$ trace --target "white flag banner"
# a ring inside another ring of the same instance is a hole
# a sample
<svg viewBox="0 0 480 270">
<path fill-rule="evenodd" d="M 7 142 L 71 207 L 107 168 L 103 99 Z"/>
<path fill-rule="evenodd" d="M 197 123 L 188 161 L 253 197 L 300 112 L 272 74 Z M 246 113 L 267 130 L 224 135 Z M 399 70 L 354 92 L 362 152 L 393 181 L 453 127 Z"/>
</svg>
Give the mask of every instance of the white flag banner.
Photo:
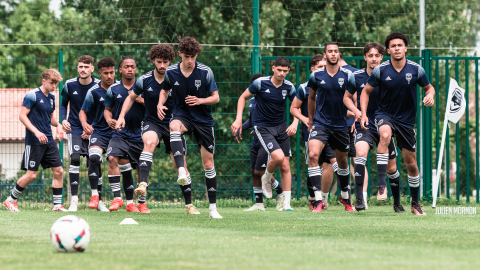
<svg viewBox="0 0 480 270">
<path fill-rule="evenodd" d="M 446 118 L 453 123 L 457 123 L 463 115 L 465 111 L 466 105 L 466 101 L 464 96 L 465 92 L 464 88 L 459 87 L 457 82 L 451 78 L 450 81 L 447 104 L 446 113 Z"/>
</svg>

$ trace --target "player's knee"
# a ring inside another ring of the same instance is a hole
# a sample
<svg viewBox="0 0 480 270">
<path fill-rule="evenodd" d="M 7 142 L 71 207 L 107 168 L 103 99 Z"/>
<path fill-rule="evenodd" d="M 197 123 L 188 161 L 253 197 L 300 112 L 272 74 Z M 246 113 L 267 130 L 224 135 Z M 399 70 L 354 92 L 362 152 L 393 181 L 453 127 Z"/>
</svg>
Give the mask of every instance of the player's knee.
<svg viewBox="0 0 480 270">
<path fill-rule="evenodd" d="M 150 149 L 151 148 L 156 146 L 155 141 L 151 139 L 147 139 L 144 141 L 144 145 L 145 147 Z"/>
<path fill-rule="evenodd" d="M 397 168 L 396 164 L 388 164 L 387 167 L 387 173 L 392 174 L 396 172 Z"/>
<path fill-rule="evenodd" d="M 387 132 L 381 132 L 380 135 L 380 141 L 384 143 L 387 142 L 389 143 L 391 139 L 391 135 Z"/>
<path fill-rule="evenodd" d="M 280 168 L 280 171 L 284 172 L 288 172 L 290 169 L 290 163 L 288 162 L 283 162 L 279 168 Z"/>
<path fill-rule="evenodd" d="M 90 159 L 90 164 L 94 165 L 98 165 L 102 163 L 102 157 L 98 155 L 92 155 L 88 158 Z"/>
<path fill-rule="evenodd" d="M 405 162 L 405 164 L 407 168 L 409 171 L 418 170 L 416 160 L 414 159 L 406 159 Z"/>
<path fill-rule="evenodd" d="M 263 171 L 254 170 L 253 172 L 253 176 L 259 178 L 261 178 L 265 172 Z"/>
<path fill-rule="evenodd" d="M 172 121 L 169 126 L 170 130 L 170 132 L 179 132 L 181 127 L 180 123 L 178 122 L 180 121 Z"/>
<path fill-rule="evenodd" d="M 80 154 L 76 153 L 75 153 L 71 155 L 71 165 L 78 166 L 80 166 Z"/>
<path fill-rule="evenodd" d="M 214 162 L 210 160 L 206 161 L 205 162 L 204 160 L 203 165 L 204 170 L 212 170 L 210 169 L 214 168 Z"/>
<path fill-rule="evenodd" d="M 359 150 L 356 151 L 357 157 L 362 157 L 366 158 L 368 153 L 368 152 L 363 150 L 363 149 Z"/>
<path fill-rule="evenodd" d="M 36 179 L 38 172 L 39 171 L 28 171 L 26 175 L 25 175 L 28 181 L 30 181 L 30 182 L 34 180 L 35 179 Z"/>
<path fill-rule="evenodd" d="M 58 169 L 53 170 L 54 177 L 62 177 L 64 172 L 63 168 L 61 167 L 56 168 Z"/>
<path fill-rule="evenodd" d="M 108 158 L 108 162 L 109 166 L 116 166 L 118 165 L 118 161 L 115 157 L 111 156 L 109 157 Z"/>
</svg>

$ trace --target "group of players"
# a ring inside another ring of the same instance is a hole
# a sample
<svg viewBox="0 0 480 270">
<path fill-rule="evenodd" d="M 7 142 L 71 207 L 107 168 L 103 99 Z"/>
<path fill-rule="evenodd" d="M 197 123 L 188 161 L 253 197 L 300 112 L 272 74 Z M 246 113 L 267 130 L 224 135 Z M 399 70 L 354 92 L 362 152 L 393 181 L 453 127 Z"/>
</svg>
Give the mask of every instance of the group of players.
<svg viewBox="0 0 480 270">
<path fill-rule="evenodd" d="M 19 119 L 26 126 L 25 149 L 21 167 L 28 172 L 18 180 L 4 204 L 12 212 L 18 211 L 17 199 L 25 188 L 35 179 L 40 165 L 53 170 L 53 211 L 77 211 L 78 201 L 79 170 L 82 156 L 86 157 L 92 196 L 88 207 L 105 212 L 116 211 L 124 205 L 120 189 L 120 175 L 123 179 L 127 212 L 150 213 L 145 203 L 153 153 L 163 139 L 166 150 L 178 175 L 178 183 L 184 196 L 187 214 L 200 214 L 191 201 L 191 181 L 185 158 L 187 151 L 184 134 L 192 134 L 200 148 L 210 206 L 209 218 L 222 218 L 216 207 L 217 182 L 213 156 L 215 151 L 214 122 L 210 107 L 220 101 L 212 69 L 196 61 L 202 47 L 194 38 L 186 37 L 181 40 L 178 49 L 181 62 L 171 65 L 175 54 L 172 46 L 165 44 L 153 45 L 148 57 L 156 67 L 136 80 L 137 62 L 130 56 L 123 56 L 118 66 L 122 80 L 115 81 L 116 62 L 110 58 L 103 58 L 97 62 L 100 81 L 91 75 L 94 70 L 93 57 L 85 55 L 78 58 L 78 77 L 66 81 L 62 92 L 61 125 L 54 115 L 55 97 L 52 93 L 63 79 L 57 70 L 49 69 L 42 73 L 42 86 L 28 92 L 24 99 Z M 339 199 L 347 211 L 366 210 L 365 182 L 367 153 L 376 142 L 379 185 L 378 199 L 385 200 L 387 196 L 385 177 L 388 173 L 396 212 L 406 212 L 400 203 L 399 176 L 395 160 L 397 153 L 392 137 L 395 136 L 406 163 L 412 198 L 411 211 L 417 215 L 425 215 L 418 202 L 419 181 L 415 150 L 416 83 L 426 91 L 425 106 L 433 106 L 434 91 L 421 66 L 405 59 L 408 43 L 406 36 L 395 31 L 386 38 L 385 46 L 392 59 L 381 63 L 385 48 L 378 42 L 368 44 L 363 50 L 367 68 L 358 70 L 344 63 L 336 43 L 328 43 L 323 54 L 316 55 L 310 60 L 311 72 L 310 80 L 297 89 L 285 78 L 290 69 L 290 62 L 282 56 L 277 59 L 272 68 L 273 76 L 253 75 L 249 87 L 238 100 L 237 117 L 231 128 L 236 141 L 242 138 L 241 131 L 252 127 L 254 138 L 251 150 L 251 167 L 256 204 L 244 211 L 265 210 L 262 197 L 272 198 L 272 188 L 277 191 L 277 210 L 291 211 L 290 136 L 296 133 L 298 121 L 302 121 L 302 137 L 307 150 L 309 205 L 312 212 L 320 212 L 328 207 L 326 203 L 335 172 L 341 190 Z M 62 206 L 63 164 L 50 125 L 55 126 L 59 141 L 67 133 L 70 158 L 69 175 L 72 199 L 68 210 Z M 108 177 L 114 198 L 108 209 L 102 201 L 102 156 L 105 152 L 108 163 Z M 350 197 L 348 157 L 354 157 L 356 202 L 353 208 Z M 293 101 L 289 112 L 294 116 L 293 123 L 288 127 L 285 118 L 286 98 Z M 248 99 L 250 116 L 242 126 L 242 114 Z M 271 176 L 278 168 L 281 175 L 281 185 Z M 138 180 L 136 190 L 131 169 L 137 169 Z M 138 208 L 134 202 L 134 194 L 138 194 Z"/>
<path fill-rule="evenodd" d="M 425 91 L 424 106 L 433 106 L 435 90 L 426 76 L 424 69 L 416 63 L 406 59 L 408 40 L 406 36 L 398 31 L 386 36 L 384 48 L 379 42 L 368 43 L 364 48 L 364 57 L 367 63 L 367 67 L 359 70 L 349 66 L 343 59 L 336 43 L 327 43 L 323 54 L 316 55 L 310 60 L 311 74 L 308 82 L 302 83 L 296 92 L 292 83 L 285 79 L 290 69 L 290 62 L 284 57 L 277 58 L 272 68 L 273 76 L 253 75 L 250 87 L 239 97 L 236 120 L 231 127 L 232 133 L 236 140 L 241 139 L 241 131 L 253 126 L 254 139 L 251 149 L 251 166 L 256 203 L 246 211 L 265 210 L 261 195 L 262 191 L 268 199 L 272 197 L 271 177 L 276 170 L 280 170 L 283 193 L 283 204 L 279 210 L 293 211 L 290 206 L 291 188 L 291 176 L 289 160 L 291 154 L 289 137 L 296 132 L 291 128 L 296 126 L 299 119 L 302 123 L 302 140 L 305 141 L 308 170 L 307 186 L 309 193 L 308 203 L 312 212 L 320 212 L 328 208 L 327 201 L 334 174 L 336 173 L 340 189 L 339 201 L 344 205 L 346 211 L 359 211 L 367 209 L 366 199 L 367 173 L 365 166 L 368 153 L 375 143 L 377 147 L 377 160 L 379 183 L 377 198 L 381 200 L 387 200 L 386 176 L 388 176 L 394 201 L 393 206 L 395 212 L 406 212 L 400 202 L 400 174 L 396 166 L 397 153 L 393 136 L 401 149 L 408 173 L 408 181 L 412 198 L 411 212 L 416 215 L 426 215 L 418 201 L 419 193 L 419 172 L 416 163 L 416 143 L 414 126 L 416 117 L 417 99 L 416 88 L 417 84 Z M 348 157 L 353 157 L 356 200 L 354 207 L 351 201 L 349 179 Z M 292 101 L 290 112 L 295 118 L 292 125 L 288 128 L 285 119 L 285 106 L 287 98 Z M 242 114 L 248 98 L 249 100 L 250 118 L 242 125 Z M 392 59 L 382 62 L 385 49 Z"/>
</svg>

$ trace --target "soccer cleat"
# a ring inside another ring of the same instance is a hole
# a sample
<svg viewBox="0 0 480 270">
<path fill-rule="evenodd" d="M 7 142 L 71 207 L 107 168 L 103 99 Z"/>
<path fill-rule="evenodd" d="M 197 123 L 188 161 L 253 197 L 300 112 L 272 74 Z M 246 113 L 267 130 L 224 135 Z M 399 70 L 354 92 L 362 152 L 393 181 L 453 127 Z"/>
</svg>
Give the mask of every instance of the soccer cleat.
<svg viewBox="0 0 480 270">
<path fill-rule="evenodd" d="M 400 205 L 402 204 L 396 205 L 394 203 L 393 208 L 396 213 L 406 213 L 406 211 L 402 205 Z"/>
<path fill-rule="evenodd" d="M 136 205 L 132 203 L 128 204 L 126 207 L 126 211 L 129 212 L 140 212 Z"/>
<path fill-rule="evenodd" d="M 327 202 L 322 200 L 322 210 L 327 210 L 328 208 L 328 203 Z"/>
<path fill-rule="evenodd" d="M 314 207 L 313 206 L 313 202 L 314 204 L 315 200 L 307 200 L 308 202 L 309 210 L 312 211 L 313 211 Z"/>
<path fill-rule="evenodd" d="M 313 208 L 312 212 L 315 213 L 321 213 L 322 211 L 323 201 L 314 201 L 312 205 L 313 207 Z"/>
<path fill-rule="evenodd" d="M 192 214 L 197 215 L 201 213 L 196 209 L 196 207 L 194 205 L 190 204 L 191 205 L 187 205 L 186 208 L 186 213 L 188 214 Z"/>
<path fill-rule="evenodd" d="M 143 203 L 138 205 L 138 210 L 142 213 L 150 213 L 149 209 L 147 208 L 146 204 Z"/>
<path fill-rule="evenodd" d="M 377 199 L 379 201 L 385 201 L 387 198 L 387 191 L 386 186 L 379 186 L 378 190 Z"/>
<path fill-rule="evenodd" d="M 219 212 L 215 209 L 213 209 L 209 211 L 209 218 L 220 219 L 224 218 L 218 213 Z"/>
<path fill-rule="evenodd" d="M 365 207 L 364 200 L 360 198 L 358 198 L 356 199 L 355 210 L 358 211 L 365 210 Z"/>
<path fill-rule="evenodd" d="M 262 205 L 263 207 L 258 206 L 260 205 L 254 204 L 253 206 L 247 209 L 243 210 L 243 211 L 247 212 L 256 211 L 265 211 L 265 209 L 263 205 L 262 203 Z"/>
<path fill-rule="evenodd" d="M 265 173 L 261 178 L 262 184 L 262 188 L 263 192 L 267 199 L 268 198 L 272 198 L 272 194 L 271 179 L 267 179 L 267 177 Z"/>
<path fill-rule="evenodd" d="M 120 198 L 114 198 L 114 200 L 112 202 L 111 206 L 109 207 L 109 211 L 116 211 L 121 207 L 124 205 L 124 201 Z"/>
<path fill-rule="evenodd" d="M 106 212 L 110 212 L 103 201 L 99 201 L 98 208 L 97 206 L 97 211 Z"/>
<path fill-rule="evenodd" d="M 277 197 L 277 201 L 276 210 L 278 210 L 282 208 L 283 206 L 284 199 L 284 195 L 283 194 L 279 194 Z"/>
<path fill-rule="evenodd" d="M 65 212 L 70 212 L 62 205 L 55 205 L 53 209 L 52 210 L 52 211 Z"/>
<path fill-rule="evenodd" d="M 277 211 L 294 211 L 291 207 L 287 207 L 287 209 L 285 206 L 281 208 Z"/>
<path fill-rule="evenodd" d="M 179 172 L 177 182 L 180 186 L 184 186 L 189 184 L 188 181 L 187 175 L 186 174 L 186 170 L 182 167 L 181 166 L 178 170 Z"/>
<path fill-rule="evenodd" d="M 420 204 L 415 202 L 412 202 L 411 208 L 411 212 L 416 215 L 421 216 L 426 216 L 426 214 L 422 209 Z"/>
<path fill-rule="evenodd" d="M 9 203 L 8 198 L 4 201 L 5 208 L 6 207 L 9 211 L 14 212 L 19 212 L 18 205 L 16 202 L 10 202 Z"/>
<path fill-rule="evenodd" d="M 134 193 L 140 196 L 145 196 L 146 194 L 147 183 L 143 182 L 141 182 L 135 190 Z"/>
<path fill-rule="evenodd" d="M 72 198 L 71 203 L 68 210 L 70 212 L 77 212 L 78 206 L 78 199 L 73 199 Z"/>
<path fill-rule="evenodd" d="M 355 210 L 352 204 L 351 205 L 351 201 L 350 197 L 349 199 L 343 199 L 340 195 L 339 198 L 340 203 L 342 203 L 345 207 L 345 211 L 355 211 Z"/>
<path fill-rule="evenodd" d="M 93 195 L 91 198 L 91 200 L 89 204 L 89 208 L 92 209 L 97 209 L 99 204 L 99 196 L 97 195 Z"/>
</svg>

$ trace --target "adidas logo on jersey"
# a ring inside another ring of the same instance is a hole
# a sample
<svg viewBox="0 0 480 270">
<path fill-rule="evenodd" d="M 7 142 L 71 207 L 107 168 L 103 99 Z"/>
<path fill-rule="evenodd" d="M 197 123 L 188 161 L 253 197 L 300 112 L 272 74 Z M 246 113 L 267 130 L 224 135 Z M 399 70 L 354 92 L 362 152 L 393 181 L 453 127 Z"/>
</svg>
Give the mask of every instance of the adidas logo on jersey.
<svg viewBox="0 0 480 270">
<path fill-rule="evenodd" d="M 217 191 L 216 190 L 215 188 L 211 187 L 212 188 L 208 189 L 208 191 L 213 192 Z"/>
<path fill-rule="evenodd" d="M 355 176 L 362 176 L 357 172 L 356 171 Z"/>
<path fill-rule="evenodd" d="M 388 81 L 392 80 L 391 79 L 389 76 L 384 80 Z"/>
<path fill-rule="evenodd" d="M 324 80 L 323 80 L 319 83 L 322 84 L 326 84 Z"/>
<path fill-rule="evenodd" d="M 150 87 L 146 90 L 148 91 L 152 91 L 154 90 Z"/>
<path fill-rule="evenodd" d="M 40 103 L 44 103 L 44 101 L 42 100 L 40 100 Z"/>
<path fill-rule="evenodd" d="M 176 152 L 175 152 L 174 156 L 178 156 L 182 154 L 178 151 Z"/>
<path fill-rule="evenodd" d="M 270 93 L 270 90 L 268 89 L 264 92 L 269 93 Z"/>
<path fill-rule="evenodd" d="M 174 84 L 174 85 L 178 86 L 179 84 L 177 80 Z"/>
<path fill-rule="evenodd" d="M 99 101 L 104 101 L 104 98 L 102 96 Z"/>
<path fill-rule="evenodd" d="M 97 175 L 94 171 L 94 173 L 89 174 L 89 176 L 97 176 Z"/>
<path fill-rule="evenodd" d="M 122 98 L 122 97 L 119 93 L 117 97 L 118 98 Z"/>
<path fill-rule="evenodd" d="M 133 185 L 130 185 L 127 189 L 129 190 L 134 189 Z"/>
<path fill-rule="evenodd" d="M 139 166 L 147 166 L 146 162 L 144 162 L 146 161 L 142 162 Z"/>
<path fill-rule="evenodd" d="M 266 164 L 264 164 L 260 167 L 266 167 Z"/>
<path fill-rule="evenodd" d="M 76 91 L 72 94 L 77 95 L 78 95 L 78 93 Z"/>
<path fill-rule="evenodd" d="M 365 86 L 365 84 L 362 84 L 360 87 L 364 88 Z"/>
</svg>

